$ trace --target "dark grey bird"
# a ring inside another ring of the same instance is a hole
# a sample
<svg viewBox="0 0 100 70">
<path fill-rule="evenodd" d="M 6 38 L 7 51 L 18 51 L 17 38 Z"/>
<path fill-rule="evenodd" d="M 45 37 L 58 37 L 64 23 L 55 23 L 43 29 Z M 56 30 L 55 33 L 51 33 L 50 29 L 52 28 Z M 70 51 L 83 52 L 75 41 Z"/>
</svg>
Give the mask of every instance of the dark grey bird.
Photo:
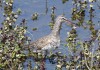
<svg viewBox="0 0 100 70">
<path fill-rule="evenodd" d="M 55 50 L 55 48 L 60 46 L 60 28 L 63 22 L 66 22 L 70 24 L 71 25 L 73 25 L 72 22 L 71 22 L 66 18 L 62 15 L 61 15 L 57 17 L 55 21 L 55 23 L 53 27 L 53 29 L 50 34 L 40 38 L 35 41 L 31 43 L 30 42 L 29 48 L 33 48 L 31 47 L 39 49 L 40 50 L 48 50 L 54 48 Z"/>
</svg>

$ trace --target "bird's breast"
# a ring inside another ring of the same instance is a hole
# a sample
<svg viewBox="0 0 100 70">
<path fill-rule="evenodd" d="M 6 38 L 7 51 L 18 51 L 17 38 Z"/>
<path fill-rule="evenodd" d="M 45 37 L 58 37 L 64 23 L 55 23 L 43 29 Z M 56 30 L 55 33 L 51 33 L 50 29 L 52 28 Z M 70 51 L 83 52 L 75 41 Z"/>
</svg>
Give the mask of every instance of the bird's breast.
<svg viewBox="0 0 100 70">
<path fill-rule="evenodd" d="M 60 46 L 60 39 L 58 38 L 51 38 L 50 43 L 43 47 L 42 50 L 55 49 L 55 48 Z"/>
</svg>

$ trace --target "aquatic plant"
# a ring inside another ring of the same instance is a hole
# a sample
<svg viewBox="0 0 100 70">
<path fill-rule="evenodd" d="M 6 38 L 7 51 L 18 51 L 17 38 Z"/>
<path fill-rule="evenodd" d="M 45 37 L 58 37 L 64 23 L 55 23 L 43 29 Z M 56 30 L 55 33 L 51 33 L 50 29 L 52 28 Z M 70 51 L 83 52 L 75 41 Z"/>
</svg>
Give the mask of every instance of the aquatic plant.
<svg viewBox="0 0 100 70">
<path fill-rule="evenodd" d="M 2 22 L 2 26 L 0 26 L 0 70 L 24 70 L 25 66 L 24 64 L 27 60 L 28 61 L 26 66 L 28 70 L 48 70 L 46 67 L 46 63 L 47 59 L 52 65 L 55 65 L 55 70 L 63 70 L 63 68 L 67 69 L 68 70 L 99 70 L 100 68 L 100 29 L 96 28 L 96 25 L 99 25 L 99 21 L 96 23 L 95 24 L 93 20 L 95 17 L 95 11 L 97 11 L 93 8 L 94 4 L 97 0 L 88 0 L 90 1 L 84 0 L 72 0 L 73 7 L 72 10 L 72 18 L 71 16 L 72 22 L 75 22 L 75 24 L 77 27 L 77 29 L 72 27 L 71 25 L 72 29 L 68 32 L 66 30 L 67 35 L 66 36 L 66 44 L 64 44 L 67 49 L 68 53 L 63 53 L 58 51 L 54 53 L 55 52 L 50 51 L 50 54 L 46 55 L 42 54 L 44 52 L 36 52 L 32 51 L 35 49 L 25 48 L 24 47 L 29 44 L 30 44 L 31 40 L 32 39 L 28 36 L 26 36 L 27 28 L 26 24 L 26 20 L 24 17 L 20 23 L 16 23 L 17 20 L 23 11 L 19 8 L 18 9 L 15 13 L 13 10 L 13 0 L 6 0 L 2 1 L 0 0 L 0 7 L 3 7 L 4 9 L 4 14 L 3 12 L 4 19 Z M 90 35 L 88 39 L 89 40 L 82 40 L 78 33 L 78 28 L 82 28 L 85 30 L 89 30 Z M 51 13 L 50 18 L 51 16 L 51 21 L 49 25 L 51 28 L 52 29 L 55 22 L 56 13 L 57 7 L 54 6 L 50 9 L 52 10 Z M 33 20 L 37 20 L 38 18 L 38 13 L 33 13 L 32 17 L 30 18 Z M 62 0 L 62 3 L 65 4 L 70 0 Z M 37 28 L 33 28 L 33 31 L 37 30 Z M 46 6 L 46 12 L 46 14 L 48 10 Z M 36 64 L 33 67 L 32 63 Z M 88 18 L 87 20 L 85 19 L 88 15 Z M 47 7 L 47 0 L 46 1 L 46 5 Z M 88 14 L 87 16 L 86 14 L 87 12 Z M 99 4 L 98 7 L 99 9 Z M 27 51 L 28 53 L 25 52 Z"/>
<path fill-rule="evenodd" d="M 22 67 L 19 66 L 21 66 L 23 61 L 25 60 L 26 56 L 24 52 L 24 51 L 23 47 L 25 42 L 26 42 L 27 37 L 25 36 L 26 30 L 26 28 L 24 23 L 22 20 L 21 24 L 15 24 L 15 23 L 17 19 L 19 15 L 20 17 L 19 13 L 15 12 L 12 11 L 12 5 L 9 5 L 14 3 L 12 2 L 8 2 L 7 0 L 6 4 L 7 3 L 4 10 L 5 12 L 5 16 L 4 14 L 5 19 L 2 23 L 2 27 L 0 29 L 0 69 L 7 70 L 5 69 L 15 70 L 13 69 L 17 70 L 15 69 L 19 70 L 17 69 Z"/>
</svg>

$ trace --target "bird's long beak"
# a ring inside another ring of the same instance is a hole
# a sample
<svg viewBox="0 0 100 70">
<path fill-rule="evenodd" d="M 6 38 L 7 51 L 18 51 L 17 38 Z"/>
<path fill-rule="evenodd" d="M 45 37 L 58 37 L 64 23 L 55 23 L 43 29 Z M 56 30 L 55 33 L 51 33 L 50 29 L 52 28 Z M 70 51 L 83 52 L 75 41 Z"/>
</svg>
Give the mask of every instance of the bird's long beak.
<svg viewBox="0 0 100 70">
<path fill-rule="evenodd" d="M 65 22 L 66 22 L 71 25 L 73 24 L 75 24 L 66 18 L 63 18 Z"/>
<path fill-rule="evenodd" d="M 73 28 L 77 28 L 76 24 L 66 18 L 64 18 L 64 21 L 68 23 L 67 24 L 72 26 Z"/>
</svg>

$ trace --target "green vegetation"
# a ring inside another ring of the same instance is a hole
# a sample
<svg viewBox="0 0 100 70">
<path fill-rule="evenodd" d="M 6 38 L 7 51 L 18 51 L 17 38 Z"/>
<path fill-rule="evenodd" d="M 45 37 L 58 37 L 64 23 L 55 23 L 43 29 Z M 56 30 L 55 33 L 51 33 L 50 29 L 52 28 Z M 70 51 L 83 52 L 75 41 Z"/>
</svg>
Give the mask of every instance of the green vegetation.
<svg viewBox="0 0 100 70">
<path fill-rule="evenodd" d="M 100 29 L 96 29 L 95 26 L 96 25 L 93 21 L 95 15 L 94 15 L 95 10 L 92 5 L 97 0 L 89 0 L 89 2 L 86 0 L 73 0 L 72 17 L 71 17 L 73 22 L 76 22 L 77 27 L 82 28 L 84 28 L 84 30 L 88 29 L 90 31 L 90 35 L 89 40 L 85 40 L 84 42 L 81 38 L 80 39 L 77 30 L 78 29 L 72 28 L 67 34 L 65 47 L 68 48 L 68 55 L 64 54 L 61 53 L 63 52 L 58 52 L 54 53 L 51 51 L 49 55 L 45 56 L 41 53 L 43 52 L 33 52 L 32 49 L 28 48 L 24 48 L 25 46 L 26 45 L 30 43 L 30 37 L 26 36 L 27 32 L 26 19 L 22 19 L 21 23 L 16 23 L 16 21 L 23 11 L 19 8 L 16 12 L 13 12 L 13 0 L 3 0 L 5 1 L 3 4 L 1 0 L 0 1 L 0 6 L 4 5 L 4 12 L 3 14 L 5 18 L 3 22 L 1 23 L 2 25 L 2 27 L 0 27 L 0 70 L 23 70 L 24 68 L 24 63 L 28 58 L 34 60 L 35 65 L 33 69 L 32 67 L 32 63 L 33 62 L 29 61 L 27 66 L 28 68 L 28 70 L 43 70 L 47 69 L 45 67 L 46 60 L 50 60 L 48 61 L 52 64 L 55 64 L 56 66 L 55 70 L 62 70 L 63 67 L 67 69 L 68 70 L 99 70 L 100 68 Z M 51 15 L 51 21 L 49 25 L 51 28 L 52 29 L 55 22 L 56 15 L 55 11 L 56 7 L 53 6 L 51 10 L 52 10 Z M 34 13 L 31 19 L 33 20 L 37 20 L 38 18 L 38 13 Z M 89 19 L 87 20 L 85 20 L 86 12 L 88 9 Z M 70 0 L 62 0 L 63 5 L 64 4 L 68 2 Z M 37 28 L 33 28 L 33 31 L 37 30 Z M 28 53 L 27 54 L 24 52 L 28 51 Z M 97 24 L 99 23 L 100 25 L 99 21 Z"/>
</svg>

